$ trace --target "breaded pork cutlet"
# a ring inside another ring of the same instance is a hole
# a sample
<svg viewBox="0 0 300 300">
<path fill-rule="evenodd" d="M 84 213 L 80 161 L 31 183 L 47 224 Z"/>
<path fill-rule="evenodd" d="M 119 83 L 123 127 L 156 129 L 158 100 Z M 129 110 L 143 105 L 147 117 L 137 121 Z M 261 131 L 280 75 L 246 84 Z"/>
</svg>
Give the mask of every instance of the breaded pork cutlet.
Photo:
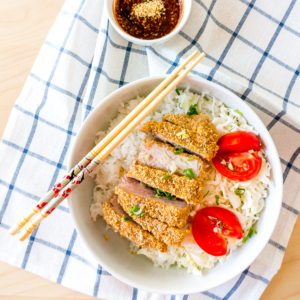
<svg viewBox="0 0 300 300">
<path fill-rule="evenodd" d="M 167 121 L 179 126 L 190 130 L 203 136 L 208 138 L 208 139 L 217 143 L 218 139 L 218 134 L 216 129 L 214 125 L 212 124 L 207 116 L 201 113 L 198 115 L 194 115 L 190 116 L 182 114 L 170 114 L 166 115 L 163 117 L 163 121 Z"/>
<path fill-rule="evenodd" d="M 119 203 L 117 199 L 118 198 L 115 194 L 111 199 L 105 202 L 103 206 L 103 217 L 105 220 L 113 229 L 137 244 L 140 247 L 144 248 L 148 248 L 148 247 L 152 249 L 156 248 L 163 252 L 167 252 L 167 245 L 163 242 L 157 240 L 154 235 L 145 230 L 138 224 L 131 220 L 127 221 L 122 219 L 122 216 L 126 218 L 128 215 L 123 209 Z"/>
<path fill-rule="evenodd" d="M 191 168 L 196 178 L 203 178 L 205 174 L 204 173 L 204 164 L 202 160 L 198 156 L 190 154 L 184 153 L 176 149 L 169 144 L 164 143 L 146 138 L 142 143 L 142 149 L 137 159 L 143 164 L 155 168 L 170 171 L 172 167 L 176 166 L 175 174 L 184 175 L 183 171 L 186 169 Z"/>
<path fill-rule="evenodd" d="M 165 223 L 162 222 L 157 219 L 147 216 L 149 215 L 137 216 L 133 214 L 131 217 L 135 222 L 142 226 L 143 229 L 148 231 L 152 233 L 157 239 L 162 241 L 170 246 L 179 245 L 187 234 L 192 230 L 190 224 L 186 224 L 182 229 L 176 228 L 178 227 L 169 226 Z M 128 214 L 130 211 L 128 205 L 124 205 L 124 208 Z M 119 195 L 118 200 L 120 204 L 124 203 Z"/>
<path fill-rule="evenodd" d="M 202 181 L 193 179 L 183 176 L 179 176 L 175 174 L 170 174 L 164 171 L 157 169 L 151 168 L 147 166 L 142 165 L 137 159 L 127 174 L 128 176 L 144 183 L 156 189 L 159 189 L 164 192 L 167 192 L 178 198 L 185 200 L 189 204 L 197 205 L 201 203 L 203 197 L 202 188 L 203 190 Z"/>
<path fill-rule="evenodd" d="M 179 146 L 183 147 L 185 151 L 194 154 L 198 155 L 205 159 L 209 161 L 217 154 L 218 147 L 215 141 L 212 141 L 208 138 L 192 131 L 193 130 L 186 129 L 174 124 L 165 121 L 160 123 L 156 121 L 152 120 L 140 126 L 139 131 L 144 132 L 153 136 L 163 141 L 163 142 L 167 142 L 175 146 Z"/>
<path fill-rule="evenodd" d="M 156 194 L 154 190 L 148 187 L 141 185 L 137 180 L 130 178 L 125 175 L 122 180 L 119 186 L 115 187 L 115 192 L 119 197 L 119 201 L 123 208 L 127 211 L 129 211 L 129 208 L 135 205 L 139 205 L 146 214 L 143 216 L 147 216 L 158 219 L 158 220 L 167 224 L 170 226 L 174 226 L 180 228 L 184 227 L 186 224 L 191 210 L 190 206 L 184 201 L 178 199 L 170 200 L 166 197 L 155 197 Z"/>
</svg>

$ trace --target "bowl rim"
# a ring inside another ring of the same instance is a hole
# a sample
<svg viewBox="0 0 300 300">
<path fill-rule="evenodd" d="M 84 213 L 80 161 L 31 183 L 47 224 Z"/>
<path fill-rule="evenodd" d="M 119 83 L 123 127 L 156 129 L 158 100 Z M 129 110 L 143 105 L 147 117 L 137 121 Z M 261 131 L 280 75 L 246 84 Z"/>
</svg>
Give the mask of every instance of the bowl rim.
<svg viewBox="0 0 300 300">
<path fill-rule="evenodd" d="M 110 22 L 113 26 L 116 31 L 124 38 L 129 41 L 139 45 L 149 46 L 151 45 L 164 43 L 165 42 L 179 33 L 179 32 L 183 27 L 187 21 L 189 17 L 191 10 L 193 0 L 182 0 L 183 2 L 183 9 L 179 23 L 177 23 L 176 27 L 169 33 L 166 35 L 162 37 L 157 39 L 145 40 L 131 36 L 123 30 L 121 28 L 115 19 L 113 9 L 108 7 L 111 5 L 108 5 L 110 1 L 114 2 L 116 0 L 105 0 L 104 8 L 106 12 L 108 18 Z M 188 1 L 189 5 L 185 5 Z"/>
<path fill-rule="evenodd" d="M 252 264 L 266 246 L 274 230 L 278 220 L 282 205 L 283 191 L 283 179 L 282 172 L 277 172 L 276 176 L 277 180 L 276 193 L 280 199 L 275 215 L 273 215 L 271 227 L 269 227 L 264 242 L 257 245 L 256 249 L 257 249 L 255 256 L 249 260 L 245 260 L 245 263 L 242 264 L 239 272 L 235 272 L 221 282 L 216 284 L 212 283 L 208 287 L 192 290 L 188 292 L 182 292 L 182 294 L 191 294 L 205 291 L 221 285 L 227 282 L 240 274 Z M 84 244 L 87 249 L 101 266 L 105 268 L 110 273 L 119 280 L 129 285 L 152 293 L 169 294 L 174 294 L 170 291 L 163 291 L 133 282 L 115 272 L 110 270 L 110 268 L 105 261 L 100 261 L 96 251 L 89 247 L 85 236 L 76 220 L 73 210 L 71 201 L 71 197 L 68 197 L 68 203 L 72 220 L 74 221 L 75 227 L 84 243 Z M 95 107 L 86 119 L 81 125 L 72 146 L 69 157 L 68 164 L 68 169 L 73 168 L 72 162 L 76 146 L 79 141 L 78 136 L 79 138 L 84 128 L 88 123 L 89 119 L 101 109 L 101 106 L 108 102 L 122 90 L 125 89 L 129 89 L 135 85 L 152 80 L 161 80 L 165 79 L 167 75 L 163 75 L 159 76 L 155 76 L 143 78 L 132 82 L 118 89 L 107 96 L 99 103 Z M 257 126 L 261 127 L 267 135 L 269 139 L 269 145 L 273 148 L 276 159 L 273 165 L 277 165 L 278 169 L 281 170 L 281 164 L 277 149 L 271 136 L 263 123 L 254 110 L 232 92 L 216 83 L 207 80 L 195 75 L 189 75 L 185 77 L 198 80 L 213 87 L 217 87 L 221 93 L 225 93 L 237 101 L 247 106 L 248 112 L 252 113 L 257 119 L 257 123 L 261 123 Z M 273 175 L 275 177 L 274 172 Z"/>
</svg>

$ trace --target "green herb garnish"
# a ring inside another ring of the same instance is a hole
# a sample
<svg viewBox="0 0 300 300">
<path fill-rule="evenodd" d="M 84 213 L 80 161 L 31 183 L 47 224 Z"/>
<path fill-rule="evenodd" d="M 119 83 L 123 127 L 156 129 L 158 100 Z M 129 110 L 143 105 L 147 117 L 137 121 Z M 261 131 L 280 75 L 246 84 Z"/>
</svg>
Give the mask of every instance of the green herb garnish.
<svg viewBox="0 0 300 300">
<path fill-rule="evenodd" d="M 171 174 L 170 176 L 168 173 L 164 175 L 164 179 L 167 180 L 171 178 Z"/>
<path fill-rule="evenodd" d="M 197 104 L 196 104 L 194 105 L 193 105 L 189 107 L 189 111 L 187 113 L 188 116 L 194 115 L 198 115 L 197 108 L 196 110 Z"/>
<path fill-rule="evenodd" d="M 184 152 L 184 149 L 180 146 L 175 146 L 174 149 L 178 151 L 173 152 L 175 153 L 173 154 L 178 155 Z"/>
<path fill-rule="evenodd" d="M 235 194 L 241 197 L 242 196 L 244 195 L 245 191 L 245 189 L 238 188 L 235 190 Z"/>
<path fill-rule="evenodd" d="M 204 199 L 209 193 L 209 189 L 203 197 Z"/>
<path fill-rule="evenodd" d="M 158 197 L 162 196 L 166 196 L 169 200 L 172 200 L 173 197 L 171 193 L 165 192 L 159 189 L 155 189 L 156 195 Z"/>
<path fill-rule="evenodd" d="M 183 170 L 183 172 L 185 175 L 185 177 L 187 177 L 191 179 L 195 177 L 195 176 L 192 169 L 190 168 Z"/>
<path fill-rule="evenodd" d="M 155 189 L 156 195 L 160 197 L 160 196 L 164 196 L 165 195 L 163 191 L 159 189 Z"/>
<path fill-rule="evenodd" d="M 170 200 L 174 199 L 173 198 L 172 194 L 167 192 L 164 192 L 166 197 Z"/>
<path fill-rule="evenodd" d="M 257 231 L 253 228 L 251 227 L 248 234 L 245 238 L 243 238 L 242 242 L 245 243 L 246 243 L 247 240 L 252 237 L 253 233 L 256 234 L 257 234 Z"/>
<path fill-rule="evenodd" d="M 176 95 L 180 95 L 180 93 L 178 89 L 175 89 L 175 92 L 178 94 Z"/>
<path fill-rule="evenodd" d="M 124 221 L 128 221 L 132 218 L 129 217 L 126 217 L 126 219 L 123 215 L 122 218 L 122 220 Z"/>
<path fill-rule="evenodd" d="M 186 160 L 189 161 L 190 161 L 194 159 L 195 158 L 191 157 Z"/>
<path fill-rule="evenodd" d="M 142 211 L 140 213 L 141 208 L 137 205 L 133 205 L 135 206 L 129 208 L 129 213 L 131 216 L 134 215 L 138 216 L 142 216 L 146 213 Z"/>
<path fill-rule="evenodd" d="M 240 112 L 237 108 L 235 111 L 239 114 L 242 115 L 244 113 Z"/>
<path fill-rule="evenodd" d="M 222 221 L 220 221 L 220 231 L 222 234 L 223 226 Z"/>
<path fill-rule="evenodd" d="M 219 197 L 220 196 L 216 195 L 215 194 L 216 204 L 219 205 Z"/>
</svg>

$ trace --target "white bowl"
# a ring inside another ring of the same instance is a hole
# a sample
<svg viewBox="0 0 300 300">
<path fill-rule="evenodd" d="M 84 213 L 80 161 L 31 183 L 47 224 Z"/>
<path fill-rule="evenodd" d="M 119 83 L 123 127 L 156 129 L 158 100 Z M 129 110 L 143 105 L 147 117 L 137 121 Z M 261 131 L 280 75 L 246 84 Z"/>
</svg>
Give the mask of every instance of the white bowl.
<svg viewBox="0 0 300 300">
<path fill-rule="evenodd" d="M 114 15 L 113 7 L 115 0 L 105 0 L 105 9 L 110 22 L 113 26 L 116 31 L 124 38 L 129 41 L 133 43 L 145 46 L 148 46 L 160 44 L 168 41 L 178 33 L 182 28 L 186 22 L 190 14 L 192 4 L 192 0 L 183 0 L 183 10 L 182 15 L 179 22 L 173 30 L 167 35 L 161 38 L 157 39 L 148 40 L 144 40 L 137 38 L 134 37 L 128 34 L 120 27 L 115 18 Z"/>
<path fill-rule="evenodd" d="M 204 277 L 199 277 L 187 274 L 186 268 L 178 269 L 174 266 L 169 269 L 155 268 L 146 256 L 140 255 L 131 255 L 128 250 L 128 241 L 120 239 L 119 235 L 111 230 L 105 230 L 106 222 L 100 217 L 96 223 L 92 223 L 89 210 L 91 202 L 93 188 L 95 184 L 92 178 L 87 178 L 68 198 L 69 207 L 78 232 L 90 252 L 107 271 L 120 280 L 132 286 L 153 292 L 164 294 L 189 294 L 204 291 L 220 285 L 241 273 L 256 259 L 267 243 L 275 227 L 280 211 L 282 200 L 282 176 L 281 167 L 277 151 L 270 135 L 260 119 L 248 105 L 228 90 L 218 85 L 195 76 L 191 76 L 184 79 L 178 87 L 183 88 L 189 87 L 194 92 L 208 91 L 217 97 L 228 106 L 242 111 L 248 121 L 259 133 L 265 147 L 268 160 L 272 167 L 271 185 L 269 195 L 266 200 L 266 205 L 256 226 L 258 234 L 253 236 L 246 244 L 236 250 L 224 264 L 220 263 L 214 268 L 204 272 Z M 91 113 L 82 126 L 76 138 L 70 157 L 68 168 L 72 167 L 86 154 L 93 148 L 96 131 L 106 130 L 110 119 L 116 117 L 118 107 L 121 103 L 134 98 L 137 95 L 146 96 L 166 77 L 162 76 L 142 79 L 131 83 L 119 89 L 104 99 Z M 105 241 L 104 235 L 109 236 L 109 242 Z"/>
</svg>

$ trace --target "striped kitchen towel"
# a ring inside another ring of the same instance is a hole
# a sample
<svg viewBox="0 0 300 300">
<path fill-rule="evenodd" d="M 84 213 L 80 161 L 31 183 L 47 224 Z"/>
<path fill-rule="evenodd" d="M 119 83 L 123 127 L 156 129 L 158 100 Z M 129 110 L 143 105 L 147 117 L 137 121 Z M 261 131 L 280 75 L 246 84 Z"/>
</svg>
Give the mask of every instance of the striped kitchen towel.
<svg viewBox="0 0 300 300">
<path fill-rule="evenodd" d="M 300 98 L 300 51 L 300 2 L 295 0 L 251 0 L 194 0 L 191 15 L 183 30 L 168 43 L 153 47 L 142 47 L 126 41 L 115 32 L 103 11 L 103 0 L 67 0 L 60 13 L 41 50 L 20 96 L 16 102 L 0 146 L 0 259 L 14 265 L 40 275 L 70 288 L 104 299 L 170 300 L 189 299 L 258 299 L 280 267 L 288 241 L 300 209 L 299 181 L 300 177 Z M 63 203 L 51 217 L 43 222 L 27 241 L 22 243 L 8 234 L 7 230 L 16 221 L 16 217 L 33 205 L 65 173 L 69 151 L 80 126 L 91 111 L 105 96 L 123 85 L 146 76 L 170 73 L 194 48 L 207 53 L 206 58 L 196 68 L 193 73 L 227 88 L 249 104 L 265 124 L 274 140 L 281 160 L 284 182 L 284 194 L 282 208 L 277 226 L 267 246 L 253 264 L 240 275 L 219 287 L 199 294 L 187 295 L 158 295 L 135 289 L 117 280 L 101 267 L 86 250 L 72 223 L 67 203 Z"/>
</svg>

